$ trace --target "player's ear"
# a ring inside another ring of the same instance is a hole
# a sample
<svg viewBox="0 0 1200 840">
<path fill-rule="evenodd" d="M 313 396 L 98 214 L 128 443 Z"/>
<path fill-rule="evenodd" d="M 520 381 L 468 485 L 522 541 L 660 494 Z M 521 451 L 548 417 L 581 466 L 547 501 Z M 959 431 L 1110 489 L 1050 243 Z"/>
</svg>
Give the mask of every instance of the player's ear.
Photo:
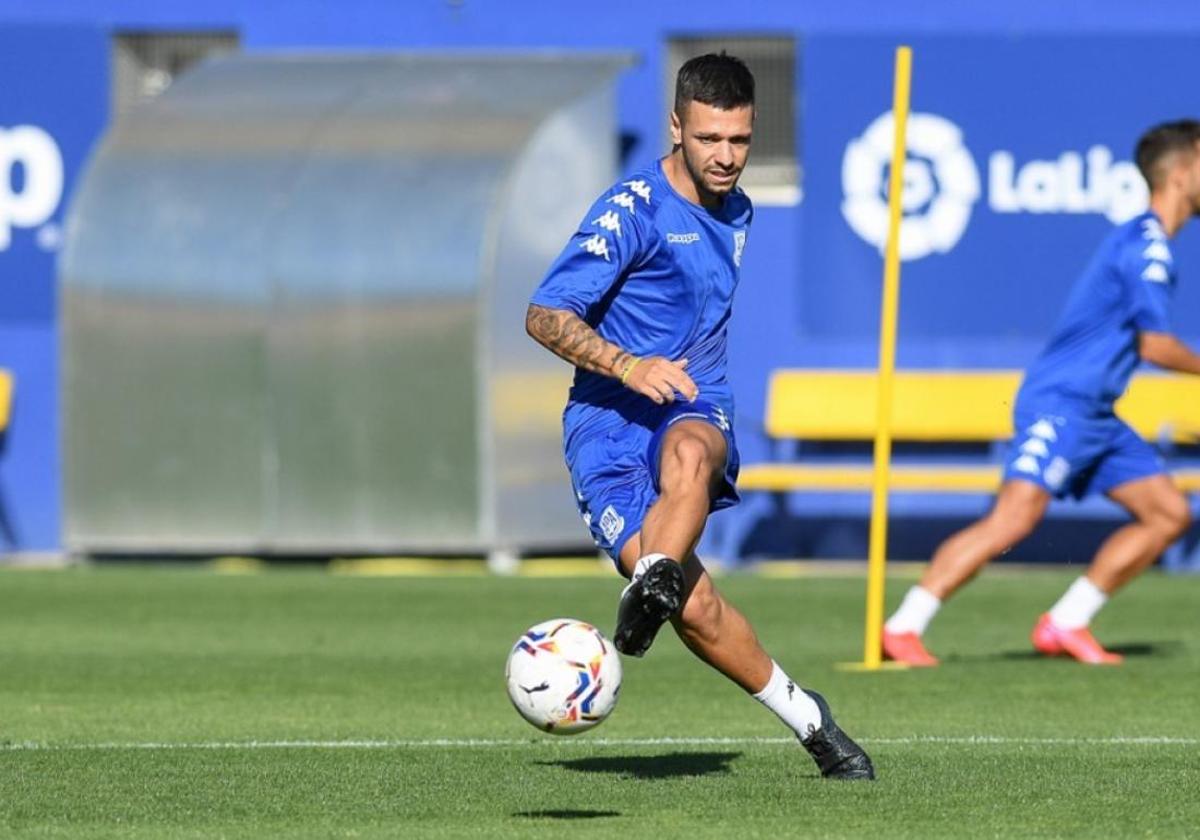
<svg viewBox="0 0 1200 840">
<path fill-rule="evenodd" d="M 676 111 L 672 110 L 670 113 L 670 130 L 672 145 L 677 146 L 682 145 L 682 128 L 680 119 Z"/>
</svg>

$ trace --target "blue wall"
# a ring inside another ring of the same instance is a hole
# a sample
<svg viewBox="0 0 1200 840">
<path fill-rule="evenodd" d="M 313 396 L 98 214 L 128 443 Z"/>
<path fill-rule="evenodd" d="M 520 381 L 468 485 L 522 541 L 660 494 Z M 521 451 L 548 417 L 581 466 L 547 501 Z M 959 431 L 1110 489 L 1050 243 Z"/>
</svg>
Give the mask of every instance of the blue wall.
<svg viewBox="0 0 1200 840">
<path fill-rule="evenodd" d="M 1096 186 L 1090 180 L 1068 183 L 1073 159 L 1101 146 L 1114 156 L 1101 175 L 1118 179 L 1137 132 L 1153 121 L 1197 112 L 1190 84 L 1200 66 L 1200 5 L 1190 1 L 1137 4 L 1119 0 L 1067 3 L 934 1 L 904 4 L 850 0 L 835 4 L 677 2 L 611 2 L 597 8 L 544 0 L 513 2 L 400 2 L 389 0 L 0 0 L 0 126 L 41 125 L 63 152 L 65 195 L 47 225 L 61 220 L 77 173 L 108 118 L 108 35 L 115 30 L 236 29 L 246 50 L 338 49 L 582 49 L 630 51 L 638 61 L 619 81 L 619 122 L 630 143 L 624 166 L 634 170 L 661 154 L 664 133 L 666 40 L 672 36 L 720 33 L 797 36 L 798 147 L 805 174 L 802 206 L 761 208 L 746 253 L 730 349 L 740 408 L 738 431 L 748 462 L 768 452 L 760 431 L 764 387 L 769 370 L 780 365 L 872 365 L 876 359 L 879 253 L 847 221 L 843 180 L 848 147 L 888 108 L 893 47 L 902 40 L 915 46 L 913 110 L 954 126 L 981 183 L 965 226 L 947 249 L 905 262 L 899 357 L 901 365 L 1021 366 L 1036 352 L 1072 279 L 1112 221 L 1103 211 L 1047 212 L 1045 194 L 1056 176 L 1074 196 Z M 58 546 L 59 488 L 52 234 L 20 227 L 0 259 L 0 364 L 17 370 L 18 410 L 0 464 L 0 491 L 18 548 L 47 550 Z M 1188 282 L 1200 266 L 1200 234 L 1189 229 L 1175 247 L 1183 275 L 1179 328 L 1189 339 L 1200 337 L 1200 286 Z M 937 159 L 917 154 L 934 198 L 939 192 Z M 931 211 L 932 198 L 911 210 L 917 222 Z M 1036 195 L 1013 188 L 1024 172 Z M 21 189 L 23 175 L 13 166 L 12 191 Z"/>
<path fill-rule="evenodd" d="M 107 121 L 108 39 L 99 28 L 80 26 L 52 27 L 0 24 L 0 285 L 0 365 L 14 373 L 15 385 L 13 413 L 0 456 L 0 549 L 48 550 L 59 547 L 59 471 L 57 391 L 58 367 L 54 259 L 64 235 L 62 225 L 73 185 L 94 142 Z"/>
</svg>

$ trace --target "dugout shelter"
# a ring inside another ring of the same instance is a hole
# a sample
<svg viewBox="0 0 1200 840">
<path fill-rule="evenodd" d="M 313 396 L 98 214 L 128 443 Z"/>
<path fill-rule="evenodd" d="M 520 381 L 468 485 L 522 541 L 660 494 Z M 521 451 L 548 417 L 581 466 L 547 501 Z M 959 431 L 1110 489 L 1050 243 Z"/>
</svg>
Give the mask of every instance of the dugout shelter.
<svg viewBox="0 0 1200 840">
<path fill-rule="evenodd" d="M 77 554 L 146 552 L 369 553 L 517 551 L 577 546 L 587 532 L 578 524 L 561 458 L 559 420 L 571 371 L 525 337 L 522 327 L 528 294 L 592 200 L 615 178 L 616 150 L 612 80 L 628 60 L 620 55 L 260 54 L 213 58 L 110 129 L 87 169 L 69 219 L 61 269 L 66 549 Z"/>
</svg>

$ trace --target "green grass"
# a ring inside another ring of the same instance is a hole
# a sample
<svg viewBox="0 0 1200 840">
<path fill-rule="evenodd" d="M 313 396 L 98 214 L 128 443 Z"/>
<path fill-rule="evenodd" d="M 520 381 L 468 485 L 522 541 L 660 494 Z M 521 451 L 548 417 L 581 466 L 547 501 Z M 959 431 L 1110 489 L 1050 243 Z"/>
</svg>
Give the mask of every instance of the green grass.
<svg viewBox="0 0 1200 840">
<path fill-rule="evenodd" d="M 871 750 L 881 778 L 876 784 L 825 783 L 797 745 L 771 740 L 786 734 L 770 714 L 695 661 L 668 632 L 643 661 L 626 660 L 621 705 L 600 730 L 568 740 L 541 736 L 510 708 L 502 686 L 503 657 L 522 628 L 539 620 L 566 614 L 610 626 L 619 584 L 615 579 L 356 578 L 301 571 L 232 578 L 194 570 L 110 569 L 0 574 L 0 837 L 689 837 L 1200 837 L 1200 644 L 1195 637 L 1200 580 L 1147 575 L 1112 603 L 1095 625 L 1099 638 L 1130 653 L 1124 667 L 1100 669 L 1031 657 L 1026 633 L 1073 576 L 1061 571 L 986 575 L 945 610 L 928 637 L 946 665 L 934 671 L 864 675 L 834 670 L 834 663 L 861 656 L 862 582 L 854 579 L 723 578 L 720 586 L 754 621 L 767 647 L 795 677 L 827 694 L 844 726 Z M 271 746 L 280 742 L 374 742 L 359 746 Z M 662 738 L 729 739 L 704 743 L 649 743 Z M 488 744 L 435 744 L 432 739 L 484 739 Z M 1179 744 L 1112 740 L 1177 737 Z M 899 598 L 907 581 L 892 581 L 891 601 Z"/>
</svg>

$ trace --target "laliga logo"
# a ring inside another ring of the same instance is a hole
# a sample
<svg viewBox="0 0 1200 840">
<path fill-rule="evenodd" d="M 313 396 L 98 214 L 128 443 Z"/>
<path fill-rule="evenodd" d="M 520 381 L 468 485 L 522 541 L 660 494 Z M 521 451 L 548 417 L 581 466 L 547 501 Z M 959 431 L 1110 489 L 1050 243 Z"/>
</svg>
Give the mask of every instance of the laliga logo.
<svg viewBox="0 0 1200 840">
<path fill-rule="evenodd" d="M 1119 224 L 1145 211 L 1149 192 L 1133 162 L 1115 161 L 1109 148 L 1095 144 L 1084 155 L 1068 150 L 1054 160 L 1031 160 L 1018 168 L 1013 152 L 997 149 L 988 158 L 988 206 L 994 213 L 1098 213 Z M 910 114 L 902 203 L 900 257 L 906 261 L 951 250 L 965 232 L 973 205 L 980 195 L 980 178 L 973 159 L 963 143 L 960 128 L 936 114 Z M 887 192 L 894 124 L 890 111 L 876 119 L 861 136 L 848 143 L 843 159 L 843 215 L 853 230 L 866 241 L 882 249 L 886 241 L 888 217 Z"/>
<path fill-rule="evenodd" d="M 903 213 L 899 247 L 901 259 L 908 260 L 948 251 L 959 241 L 967 226 L 973 205 L 980 195 L 980 180 L 974 161 L 962 142 L 961 131 L 951 122 L 934 114 L 914 113 L 909 117 L 903 191 L 901 204 Z M 888 227 L 887 178 L 892 154 L 894 121 L 889 111 L 876 119 L 860 137 L 850 142 L 843 157 L 842 176 L 844 198 L 842 209 L 844 218 L 861 238 L 881 249 L 885 246 Z"/>
<path fill-rule="evenodd" d="M 64 174 L 61 154 L 55 140 L 43 129 L 30 125 L 21 125 L 6 129 L 0 126 L 0 252 L 5 250 L 10 246 L 13 227 L 32 228 L 45 223 L 56 210 L 62 197 Z M 57 226 L 48 226 L 38 232 L 39 244 L 48 249 L 56 247 L 58 236 Z M 19 190 L 15 176 L 18 171 L 21 175 Z"/>
<path fill-rule="evenodd" d="M 1056 160 L 1033 160 L 1016 170 L 1014 156 L 1008 151 L 996 151 L 989 158 L 989 205 L 995 212 L 1068 213 L 1101 213 L 1117 225 L 1143 212 L 1148 205 L 1148 187 L 1134 164 L 1129 161 L 1113 161 L 1112 153 L 1106 146 L 1096 145 L 1087 150 L 1086 158 L 1075 152 L 1065 152 Z"/>
</svg>

